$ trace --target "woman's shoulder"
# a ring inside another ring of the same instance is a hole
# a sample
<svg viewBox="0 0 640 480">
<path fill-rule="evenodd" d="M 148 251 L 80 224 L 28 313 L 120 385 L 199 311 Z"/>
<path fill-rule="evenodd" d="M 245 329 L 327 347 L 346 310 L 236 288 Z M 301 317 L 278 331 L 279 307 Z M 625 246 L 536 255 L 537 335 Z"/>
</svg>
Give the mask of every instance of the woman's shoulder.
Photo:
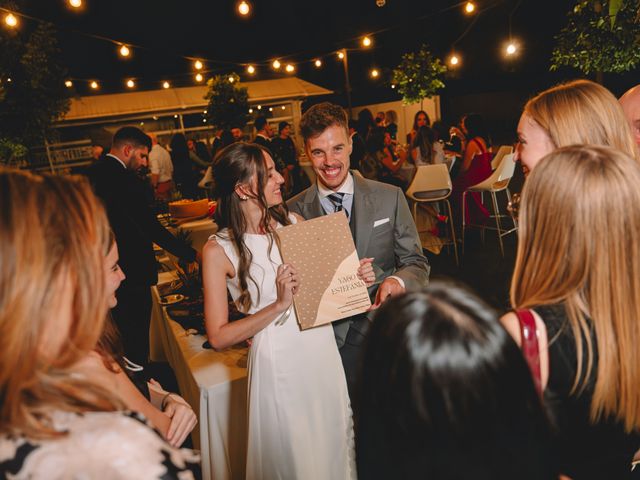
<svg viewBox="0 0 640 480">
<path fill-rule="evenodd" d="M 9 463 L 20 478 L 77 478 L 149 479 L 200 478 L 200 457 L 190 449 L 175 449 L 163 440 L 159 433 L 152 429 L 141 416 L 133 413 L 113 412 L 88 412 L 83 414 L 55 412 L 52 419 L 55 430 L 68 432 L 63 436 L 50 439 L 29 439 L 22 437 L 0 436 L 0 470 Z"/>
</svg>

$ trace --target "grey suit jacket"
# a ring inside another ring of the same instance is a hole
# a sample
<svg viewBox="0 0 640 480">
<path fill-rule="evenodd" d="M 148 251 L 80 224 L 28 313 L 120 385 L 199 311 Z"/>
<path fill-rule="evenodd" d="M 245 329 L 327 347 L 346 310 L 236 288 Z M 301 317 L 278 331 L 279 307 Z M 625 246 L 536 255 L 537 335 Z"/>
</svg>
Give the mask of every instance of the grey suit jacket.
<svg viewBox="0 0 640 480">
<path fill-rule="evenodd" d="M 369 292 L 373 300 L 379 283 L 392 274 L 404 280 L 407 291 L 422 289 L 427 285 L 430 267 L 426 258 L 423 254 L 420 239 L 403 192 L 397 187 L 363 178 L 352 173 L 354 181 L 353 214 L 355 225 L 351 227 L 355 235 L 355 243 L 359 258 L 372 257 L 376 274 L 376 284 L 370 288 Z M 315 218 L 325 214 L 320 202 L 317 185 L 316 184 L 287 201 L 289 209 L 307 219 Z M 333 324 L 339 348 L 343 345 L 349 328 L 353 321 L 348 319 Z"/>
</svg>

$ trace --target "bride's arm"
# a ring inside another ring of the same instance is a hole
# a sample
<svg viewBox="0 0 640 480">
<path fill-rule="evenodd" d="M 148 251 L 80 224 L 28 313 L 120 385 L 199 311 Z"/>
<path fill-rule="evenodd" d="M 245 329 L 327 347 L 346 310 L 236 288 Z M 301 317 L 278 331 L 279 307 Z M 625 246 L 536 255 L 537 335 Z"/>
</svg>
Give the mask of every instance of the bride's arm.
<svg viewBox="0 0 640 480">
<path fill-rule="evenodd" d="M 215 241 L 208 241 L 203 250 L 203 272 L 205 325 L 209 342 L 215 350 L 222 350 L 254 336 L 289 308 L 292 302 L 292 296 L 299 284 L 297 275 L 293 266 L 285 264 L 278 268 L 276 282 L 278 293 L 277 300 L 254 314 L 229 323 L 228 312 L 226 278 L 236 276 L 235 269 L 226 255 L 223 248 Z"/>
</svg>

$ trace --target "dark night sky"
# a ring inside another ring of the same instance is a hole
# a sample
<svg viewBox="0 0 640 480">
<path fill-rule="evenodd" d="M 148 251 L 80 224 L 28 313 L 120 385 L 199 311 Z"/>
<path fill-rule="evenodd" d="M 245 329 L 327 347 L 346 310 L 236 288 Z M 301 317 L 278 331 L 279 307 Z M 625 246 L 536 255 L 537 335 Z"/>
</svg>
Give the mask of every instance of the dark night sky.
<svg viewBox="0 0 640 480">
<path fill-rule="evenodd" d="M 140 89 L 158 88 L 162 79 L 170 79 L 175 86 L 194 84 L 192 65 L 183 56 L 201 57 L 209 60 L 206 67 L 212 70 L 237 71 L 243 79 L 249 79 L 243 68 L 233 63 L 260 63 L 284 56 L 297 64 L 296 76 L 336 91 L 336 99 L 344 103 L 343 75 L 340 64 L 333 55 L 324 58 L 324 67 L 319 71 L 309 63 L 297 63 L 344 47 L 352 48 L 349 58 L 354 105 L 399 99 L 388 83 L 391 69 L 399 63 L 401 54 L 427 42 L 442 59 L 450 52 L 454 42 L 468 29 L 455 47 L 463 56 L 463 67 L 445 79 L 447 87 L 442 93 L 444 109 L 468 95 L 515 91 L 522 99 L 563 79 L 581 76 L 568 70 L 550 75 L 548 69 L 553 37 L 566 22 L 566 13 L 575 2 L 568 0 L 476 0 L 479 14 L 468 16 L 463 13 L 462 2 L 438 0 L 388 0 L 383 8 L 376 6 L 375 0 L 254 0 L 251 18 L 242 19 L 235 13 L 236 0 L 85 0 L 83 12 L 71 11 L 64 0 L 24 0 L 16 2 L 23 13 L 51 21 L 58 27 L 63 60 L 76 82 L 77 94 L 86 94 L 90 88 L 81 79 L 97 79 L 102 83 L 101 92 L 124 91 L 125 78 L 135 77 Z M 114 45 L 81 35 L 78 31 L 104 36 L 144 47 L 133 51 L 132 59 L 120 60 Z M 510 13 L 513 36 L 521 41 L 523 47 L 517 59 L 507 62 L 500 52 L 507 37 Z M 637 74 L 605 78 L 605 84 L 617 94 L 635 83 Z M 374 47 L 366 51 L 358 48 L 358 37 L 378 31 L 373 37 Z M 279 76 L 264 64 L 253 78 L 271 78 Z M 374 65 L 382 69 L 382 77 L 375 81 L 369 78 L 368 71 Z"/>
</svg>

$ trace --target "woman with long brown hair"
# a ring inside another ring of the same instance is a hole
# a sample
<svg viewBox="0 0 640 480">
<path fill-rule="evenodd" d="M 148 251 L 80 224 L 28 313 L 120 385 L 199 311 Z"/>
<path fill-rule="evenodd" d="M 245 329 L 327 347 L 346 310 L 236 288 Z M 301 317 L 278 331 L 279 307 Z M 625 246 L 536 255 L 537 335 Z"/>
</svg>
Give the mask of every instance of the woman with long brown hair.
<svg viewBox="0 0 640 480">
<path fill-rule="evenodd" d="M 77 366 L 96 346 L 108 308 L 105 286 L 103 245 L 108 241 L 109 227 L 105 213 L 86 181 L 50 176 L 39 177 L 18 171 L 0 170 L 0 329 L 0 476 L 12 475 L 18 478 L 105 478 L 124 479 L 195 478 L 199 469 L 197 455 L 187 450 L 176 450 L 168 444 L 139 417 L 121 412 L 123 406 L 117 395 L 77 370 Z"/>
<path fill-rule="evenodd" d="M 207 242 L 203 254 L 203 278 L 205 297 L 205 317 L 208 340 L 215 349 L 223 349 L 253 337 L 249 355 L 249 416 L 246 478 L 273 478 L 338 479 L 355 478 L 351 414 L 345 376 L 331 326 L 327 325 L 303 331 L 299 328 L 292 302 L 299 286 L 298 273 L 293 265 L 283 264 L 278 247 L 277 228 L 301 221 L 300 217 L 288 213 L 281 191 L 283 180 L 267 150 L 255 144 L 237 143 L 223 149 L 218 155 L 213 166 L 218 204 L 215 219 L 220 231 Z M 239 310 L 248 315 L 231 323 L 228 318 L 227 288 Z M 373 273 L 369 262 L 363 274 L 371 282 Z"/>
<path fill-rule="evenodd" d="M 520 205 L 519 243 L 511 288 L 511 302 L 518 315 L 510 313 L 503 317 L 504 324 L 519 343 L 525 342 L 532 369 L 539 372 L 540 385 L 556 428 L 554 450 L 562 473 L 573 479 L 588 478 L 629 478 L 631 461 L 640 444 L 640 316 L 640 246 L 634 233 L 640 231 L 640 211 L 634 207 L 640 204 L 640 163 L 612 147 L 574 146 L 559 149 L 541 159 L 526 181 Z M 529 342 L 537 338 L 539 356 Z"/>
</svg>

